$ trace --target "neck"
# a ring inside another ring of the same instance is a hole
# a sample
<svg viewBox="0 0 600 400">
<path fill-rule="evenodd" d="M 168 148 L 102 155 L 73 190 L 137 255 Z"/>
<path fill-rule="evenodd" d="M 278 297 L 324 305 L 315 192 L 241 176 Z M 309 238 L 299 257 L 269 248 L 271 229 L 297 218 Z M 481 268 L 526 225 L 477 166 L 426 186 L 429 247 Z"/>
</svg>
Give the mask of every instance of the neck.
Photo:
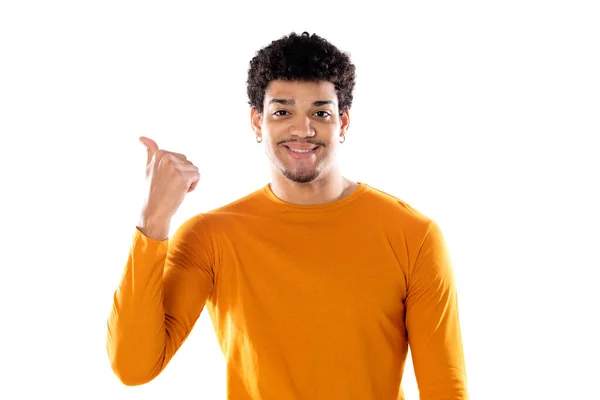
<svg viewBox="0 0 600 400">
<path fill-rule="evenodd" d="M 278 171 L 273 171 L 272 181 L 270 184 L 271 189 L 278 198 L 288 203 L 300 205 L 316 205 L 329 203 L 344 198 L 356 188 L 358 184 L 347 179 L 342 176 L 340 170 L 334 169 L 328 173 L 320 176 L 312 182 L 304 183 L 293 182 L 285 177 Z"/>
</svg>

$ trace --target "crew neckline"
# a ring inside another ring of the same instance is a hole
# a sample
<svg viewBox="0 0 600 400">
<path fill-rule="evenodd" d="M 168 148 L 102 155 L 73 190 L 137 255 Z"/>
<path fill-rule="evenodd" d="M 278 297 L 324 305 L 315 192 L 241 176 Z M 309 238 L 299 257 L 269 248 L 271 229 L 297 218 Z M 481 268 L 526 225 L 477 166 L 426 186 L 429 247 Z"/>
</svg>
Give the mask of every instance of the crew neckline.
<svg viewBox="0 0 600 400">
<path fill-rule="evenodd" d="M 314 205 L 302 205 L 289 203 L 277 197 L 271 189 L 270 182 L 263 187 L 263 192 L 268 199 L 272 202 L 291 211 L 306 212 L 310 213 L 313 212 L 319 212 L 335 210 L 346 206 L 354 202 L 368 190 L 369 186 L 363 182 L 357 182 L 358 186 L 354 191 L 344 198 L 327 203 Z"/>
</svg>

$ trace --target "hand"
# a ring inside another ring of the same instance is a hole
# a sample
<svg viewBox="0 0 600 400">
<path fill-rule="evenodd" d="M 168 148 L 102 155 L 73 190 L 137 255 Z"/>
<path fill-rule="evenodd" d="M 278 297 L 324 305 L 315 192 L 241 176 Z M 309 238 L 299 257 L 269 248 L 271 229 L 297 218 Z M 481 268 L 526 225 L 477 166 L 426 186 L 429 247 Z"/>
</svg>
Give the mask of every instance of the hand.
<svg viewBox="0 0 600 400">
<path fill-rule="evenodd" d="M 148 185 L 148 192 L 145 200 L 143 213 L 145 217 L 161 219 L 170 219 L 176 212 L 187 194 L 195 189 L 200 179 L 200 174 L 198 168 L 188 161 L 185 155 L 159 149 L 157 144 L 152 139 L 145 137 L 139 137 L 140 142 L 146 146 L 148 154 L 146 170 L 146 177 Z"/>
</svg>

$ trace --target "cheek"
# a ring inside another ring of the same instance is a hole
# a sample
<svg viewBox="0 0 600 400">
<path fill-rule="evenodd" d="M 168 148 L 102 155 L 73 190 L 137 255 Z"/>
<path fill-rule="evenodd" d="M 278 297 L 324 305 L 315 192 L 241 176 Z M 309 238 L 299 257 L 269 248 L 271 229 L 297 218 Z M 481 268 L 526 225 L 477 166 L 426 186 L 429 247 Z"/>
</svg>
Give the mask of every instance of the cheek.
<svg viewBox="0 0 600 400">
<path fill-rule="evenodd" d="M 271 143 L 269 146 L 269 150 L 268 150 L 270 153 L 275 155 L 279 157 L 282 157 L 286 155 L 286 150 L 283 146 L 279 146 L 275 143 Z"/>
</svg>

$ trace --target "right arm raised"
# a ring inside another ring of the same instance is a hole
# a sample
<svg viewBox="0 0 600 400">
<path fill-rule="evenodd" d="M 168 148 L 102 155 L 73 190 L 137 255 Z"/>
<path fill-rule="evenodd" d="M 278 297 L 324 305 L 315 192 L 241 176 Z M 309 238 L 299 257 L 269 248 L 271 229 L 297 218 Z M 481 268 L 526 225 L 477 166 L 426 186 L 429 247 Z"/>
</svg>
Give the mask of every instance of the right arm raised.
<svg viewBox="0 0 600 400">
<path fill-rule="evenodd" d="M 119 285 L 114 294 L 113 305 L 108 321 L 106 344 L 108 354 L 113 371 L 125 385 L 139 385 L 151 381 L 162 371 L 189 334 L 199 316 L 212 289 L 214 280 L 214 256 L 211 236 L 204 219 L 201 215 L 188 219 L 169 240 L 168 236 L 170 221 L 187 193 L 195 189 L 199 179 L 199 173 L 196 167 L 181 154 L 160 150 L 154 141 L 143 137 L 139 139 L 148 149 L 146 172 L 148 183 L 148 192 L 139 224 L 134 234 L 126 266 Z"/>
</svg>

